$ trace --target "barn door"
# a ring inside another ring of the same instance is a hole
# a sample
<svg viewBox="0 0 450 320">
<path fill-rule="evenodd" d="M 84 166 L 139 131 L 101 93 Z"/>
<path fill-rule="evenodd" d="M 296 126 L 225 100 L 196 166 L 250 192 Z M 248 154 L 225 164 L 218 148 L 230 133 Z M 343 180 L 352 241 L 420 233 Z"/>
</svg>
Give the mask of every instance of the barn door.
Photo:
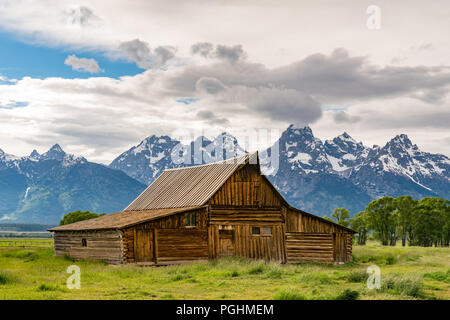
<svg viewBox="0 0 450 320">
<path fill-rule="evenodd" d="M 135 229 L 134 249 L 135 257 L 135 262 L 149 262 L 153 261 L 154 257 L 153 231 L 154 230 L 142 229 Z"/>
<path fill-rule="evenodd" d="M 346 262 L 347 260 L 347 256 L 346 251 L 347 253 L 346 242 L 346 234 L 344 233 L 334 233 L 333 236 L 333 240 L 334 246 L 333 244 L 334 250 L 334 261 L 337 262 Z"/>
<path fill-rule="evenodd" d="M 218 255 L 219 257 L 223 257 L 234 256 L 235 254 L 235 235 L 234 230 L 219 230 L 219 246 Z"/>
</svg>

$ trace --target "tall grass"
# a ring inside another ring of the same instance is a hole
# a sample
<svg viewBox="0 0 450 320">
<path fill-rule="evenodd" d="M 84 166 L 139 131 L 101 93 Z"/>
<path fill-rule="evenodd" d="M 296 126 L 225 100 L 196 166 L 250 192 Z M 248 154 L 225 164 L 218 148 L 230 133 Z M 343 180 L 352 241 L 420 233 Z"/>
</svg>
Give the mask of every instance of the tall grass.
<svg viewBox="0 0 450 320">
<path fill-rule="evenodd" d="M 16 282 L 16 279 L 13 277 L 8 273 L 4 272 L 5 271 L 0 270 L 0 285 L 5 285 L 10 284 Z"/>
<path fill-rule="evenodd" d="M 274 300 L 306 300 L 305 296 L 298 292 L 296 289 L 292 288 L 281 289 L 274 297 Z"/>
<path fill-rule="evenodd" d="M 412 297 L 417 298 L 423 298 L 425 297 L 422 286 L 422 279 L 420 276 L 416 276 L 410 277 L 411 276 L 393 275 L 389 275 L 382 279 L 382 284 L 381 289 L 382 291 L 399 295 L 403 295 Z"/>
</svg>

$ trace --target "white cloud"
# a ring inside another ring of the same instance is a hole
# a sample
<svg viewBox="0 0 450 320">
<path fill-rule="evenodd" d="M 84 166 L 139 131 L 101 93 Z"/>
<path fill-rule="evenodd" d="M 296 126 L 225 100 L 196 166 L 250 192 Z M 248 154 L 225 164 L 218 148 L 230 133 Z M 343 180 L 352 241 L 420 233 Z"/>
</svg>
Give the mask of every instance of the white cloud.
<svg viewBox="0 0 450 320">
<path fill-rule="evenodd" d="M 128 60 L 135 62 L 139 67 L 145 69 L 156 68 L 160 68 L 165 66 L 169 61 L 175 57 L 176 48 L 171 46 L 159 46 L 152 50 L 147 42 L 142 41 L 138 39 L 134 39 L 134 40 L 122 42 L 119 46 L 119 50 L 125 55 Z"/>
<path fill-rule="evenodd" d="M 146 136 L 158 132 L 170 134 L 174 129 L 211 127 L 219 132 L 228 129 L 237 132 L 245 127 L 283 129 L 290 123 L 311 123 L 319 137 L 331 137 L 346 131 L 366 142 L 381 144 L 396 134 L 404 132 L 426 150 L 449 154 L 448 99 L 450 43 L 445 33 L 450 27 L 450 21 L 439 8 L 446 5 L 447 0 L 441 0 L 433 7 L 422 1 L 410 1 L 406 12 L 403 4 L 386 0 L 377 3 L 385 13 L 380 31 L 370 33 L 365 26 L 365 4 L 356 0 L 340 3 L 320 0 L 312 2 L 287 1 L 282 4 L 264 0 L 229 3 L 225 1 L 133 1 L 84 0 L 82 6 L 74 6 L 63 1 L 0 0 L 0 26 L 4 31 L 13 32 L 21 40 L 86 53 L 92 50 L 103 52 L 112 59 L 125 58 L 148 70 L 141 74 L 114 79 L 104 77 L 85 79 L 63 79 L 59 78 L 8 80 L 8 85 L 0 85 L 1 101 L 25 101 L 29 103 L 25 108 L 0 108 L 0 147 L 10 153 L 26 154 L 36 147 L 42 151 L 57 142 L 71 152 L 82 154 L 91 160 L 107 162 L 124 150 Z M 74 56 L 68 62 L 74 68 L 91 73 L 100 68 L 95 61 Z M 324 104 L 350 106 L 344 111 L 320 111 Z M 397 68 L 389 64 L 394 57 L 406 57 Z M 189 104 L 176 102 L 181 99 L 195 99 Z M 412 23 L 398 23 L 395 17 L 399 18 Z M 426 29 L 416 21 L 427 21 Z"/>
<path fill-rule="evenodd" d="M 96 60 L 95 59 L 81 58 L 80 58 L 75 55 L 69 55 L 64 62 L 66 65 L 71 66 L 73 70 L 81 72 L 97 73 L 103 71 L 99 66 Z"/>
</svg>

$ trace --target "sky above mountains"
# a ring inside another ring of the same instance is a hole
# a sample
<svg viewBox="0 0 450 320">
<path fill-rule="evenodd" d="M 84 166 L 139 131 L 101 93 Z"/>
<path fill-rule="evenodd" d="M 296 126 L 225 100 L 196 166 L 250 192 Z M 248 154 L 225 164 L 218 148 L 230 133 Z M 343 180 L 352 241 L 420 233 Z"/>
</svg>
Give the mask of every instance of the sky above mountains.
<svg viewBox="0 0 450 320">
<path fill-rule="evenodd" d="M 108 163 L 121 152 L 152 134 L 166 134 L 176 137 L 181 131 L 208 130 L 211 135 L 226 131 L 240 139 L 247 128 L 284 129 L 292 122 L 300 126 L 310 124 L 317 136 L 328 139 L 346 131 L 357 140 L 383 146 L 394 134 L 405 133 L 425 151 L 450 155 L 450 108 L 448 91 L 450 87 L 450 40 L 443 30 L 449 30 L 448 1 L 435 1 L 432 6 L 422 1 L 376 1 L 381 11 L 380 30 L 369 30 L 366 25 L 368 3 L 354 0 L 339 1 L 233 1 L 52 1 L 0 0 L 0 146 L 7 154 L 26 155 L 34 149 L 42 152 L 57 142 L 70 153 L 82 154 L 91 161 Z"/>
</svg>

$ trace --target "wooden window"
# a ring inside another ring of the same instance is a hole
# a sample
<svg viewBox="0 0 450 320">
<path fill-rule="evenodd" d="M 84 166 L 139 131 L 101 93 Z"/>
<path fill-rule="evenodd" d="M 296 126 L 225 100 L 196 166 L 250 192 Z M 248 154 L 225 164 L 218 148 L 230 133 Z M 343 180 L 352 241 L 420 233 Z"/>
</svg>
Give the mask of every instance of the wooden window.
<svg viewBox="0 0 450 320">
<path fill-rule="evenodd" d="M 260 235 L 261 232 L 260 227 L 252 227 L 252 234 L 255 235 Z"/>
<path fill-rule="evenodd" d="M 185 226 L 194 227 L 196 226 L 196 213 L 186 213 L 185 216 L 185 221 L 186 219 Z"/>
<path fill-rule="evenodd" d="M 87 247 L 87 240 L 84 238 L 82 238 L 81 244 L 82 242 L 82 247 Z"/>
<path fill-rule="evenodd" d="M 271 236 L 272 234 L 272 227 L 252 227 L 252 235 Z"/>
</svg>

